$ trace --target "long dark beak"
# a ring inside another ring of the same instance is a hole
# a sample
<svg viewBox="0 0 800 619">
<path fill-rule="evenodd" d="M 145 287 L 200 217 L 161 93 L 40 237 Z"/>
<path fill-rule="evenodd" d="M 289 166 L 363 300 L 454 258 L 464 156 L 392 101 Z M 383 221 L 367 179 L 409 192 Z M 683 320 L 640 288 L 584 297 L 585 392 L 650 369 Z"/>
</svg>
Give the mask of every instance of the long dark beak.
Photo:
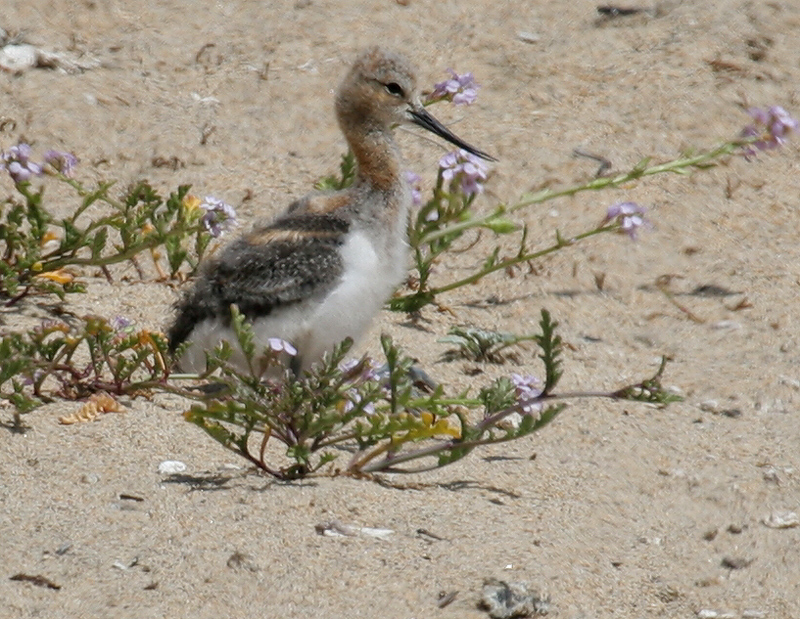
<svg viewBox="0 0 800 619">
<path fill-rule="evenodd" d="M 482 151 L 471 146 L 455 135 L 422 107 L 415 107 L 409 111 L 413 123 L 437 135 L 460 148 L 487 161 L 496 161 L 498 160 Z"/>
</svg>

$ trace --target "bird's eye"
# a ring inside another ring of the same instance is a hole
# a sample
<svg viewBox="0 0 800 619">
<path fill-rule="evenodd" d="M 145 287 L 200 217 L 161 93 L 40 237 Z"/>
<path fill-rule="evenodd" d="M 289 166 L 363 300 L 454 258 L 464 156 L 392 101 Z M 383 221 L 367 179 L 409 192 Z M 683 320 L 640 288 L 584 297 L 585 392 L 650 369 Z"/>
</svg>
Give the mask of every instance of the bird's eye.
<svg viewBox="0 0 800 619">
<path fill-rule="evenodd" d="M 398 84 L 394 82 L 390 83 L 384 85 L 387 92 L 393 96 L 398 97 L 404 97 L 405 95 L 403 88 Z"/>
</svg>

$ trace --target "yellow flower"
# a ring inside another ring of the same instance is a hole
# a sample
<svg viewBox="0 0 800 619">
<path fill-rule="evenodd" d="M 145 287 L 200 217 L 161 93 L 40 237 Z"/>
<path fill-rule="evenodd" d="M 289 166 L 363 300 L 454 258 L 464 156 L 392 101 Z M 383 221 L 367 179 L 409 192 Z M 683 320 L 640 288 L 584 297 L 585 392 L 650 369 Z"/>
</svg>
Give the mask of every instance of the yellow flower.
<svg viewBox="0 0 800 619">
<path fill-rule="evenodd" d="M 433 414 L 428 411 L 422 411 L 418 413 L 417 417 L 422 424 L 412 429 L 402 436 L 397 436 L 392 440 L 402 442 L 413 441 L 417 441 L 429 438 L 446 435 L 456 438 L 461 438 L 461 429 L 450 423 L 449 418 L 440 418 L 437 420 Z M 400 417 L 406 419 L 409 414 L 401 412 Z"/>
<path fill-rule="evenodd" d="M 57 269 L 59 270 L 41 273 L 36 277 L 47 279 L 59 284 L 64 285 L 70 283 L 74 280 L 74 276 L 63 269 Z M 36 272 L 42 269 L 41 263 L 37 263 L 32 267 Z M 38 269 L 36 268 L 38 264 Z"/>
<path fill-rule="evenodd" d="M 60 244 L 60 236 L 55 232 L 49 229 L 43 236 L 40 243 L 40 247 L 44 252 L 48 252 L 53 250 L 57 248 Z"/>
<path fill-rule="evenodd" d="M 432 428 L 434 435 L 448 435 L 457 438 L 461 438 L 461 430 L 450 423 L 448 419 L 440 419 Z"/>
<path fill-rule="evenodd" d="M 199 197 L 189 194 L 187 194 L 182 201 L 182 205 L 187 211 L 191 211 L 199 208 L 201 201 Z"/>
</svg>

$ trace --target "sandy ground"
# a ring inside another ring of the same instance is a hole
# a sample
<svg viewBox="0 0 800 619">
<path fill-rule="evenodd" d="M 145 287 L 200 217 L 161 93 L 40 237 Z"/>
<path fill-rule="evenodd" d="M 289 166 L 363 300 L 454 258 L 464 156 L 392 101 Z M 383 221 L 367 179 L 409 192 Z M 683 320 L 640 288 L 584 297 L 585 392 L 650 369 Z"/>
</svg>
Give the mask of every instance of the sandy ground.
<svg viewBox="0 0 800 619">
<path fill-rule="evenodd" d="M 632 404 L 575 403 L 550 427 L 531 438 L 481 452 L 439 472 L 392 480 L 416 485 L 405 491 L 338 477 L 279 484 L 257 474 L 183 420 L 184 401 L 166 397 L 130 402 L 128 412 L 65 428 L 55 420 L 75 403 L 53 405 L 28 415 L 25 435 L 0 430 L 0 616 L 11 618 L 299 617 L 476 618 L 484 578 L 526 583 L 550 598 L 550 615 L 569 619 L 697 616 L 800 617 L 800 528 L 772 529 L 762 522 L 775 510 L 800 511 L 800 338 L 797 333 L 800 283 L 798 142 L 750 163 L 741 159 L 692 177 L 662 176 L 607 194 L 586 194 L 530 209 L 523 216 L 539 245 L 550 243 L 556 227 L 570 235 L 597 223 L 609 203 L 627 198 L 648 206 L 653 226 L 635 244 L 615 235 L 596 238 L 540 263 L 535 273 L 496 277 L 443 298 L 454 315 L 425 310 L 422 330 L 410 328 L 403 316 L 383 313 L 362 348 L 376 351 L 378 333 L 388 331 L 436 377 L 455 389 L 511 371 L 541 373 L 532 349 L 521 356 L 522 365 L 486 366 L 478 380 L 464 373 L 476 364 L 436 362 L 445 347 L 435 342 L 455 323 L 527 333 L 535 328 L 541 306 L 553 312 L 569 345 L 562 388 L 614 388 L 653 373 L 662 354 L 672 356 L 665 382 L 685 393 L 686 401 L 663 410 Z M 358 50 L 377 41 L 403 51 L 418 62 L 424 84 L 442 80 L 445 68 L 474 72 L 482 87 L 472 108 L 439 107 L 434 111 L 463 137 L 500 158 L 479 209 L 514 199 L 532 187 L 565 185 L 591 177 L 597 164 L 571 155 L 576 147 L 607 157 L 619 172 L 648 155 L 664 160 L 737 134 L 748 120 L 742 106 L 778 104 L 800 114 L 800 5 L 792 1 L 666 1 L 644 14 L 598 22 L 595 2 L 451 0 L 394 2 L 103 1 L 15 0 L 3 4 L 0 26 L 44 48 L 98 58 L 101 66 L 75 75 L 37 68 L 17 77 L 0 73 L 0 115 L 8 119 L 0 137 L 3 148 L 21 140 L 78 154 L 82 180 L 148 178 L 163 192 L 189 182 L 199 195 L 213 194 L 236 205 L 245 224 L 275 214 L 337 166 L 344 144 L 333 119 L 332 92 Z M 68 299 L 72 310 L 127 316 L 146 328 L 164 328 L 177 292 L 161 284 L 135 282 L 131 279 L 111 286 L 87 272 L 88 293 Z M 431 186 L 442 146 L 405 131 L 399 138 L 409 165 Z M 320 536 L 314 526 L 329 521 L 394 530 L 389 539 Z M 457 275 L 480 263 L 488 244 L 453 259 L 447 268 Z M 693 321 L 653 286 L 666 274 L 679 302 L 701 320 Z M 168 458 L 188 464 L 183 477 L 160 476 L 157 465 Z M 41 310 L 30 304 L 3 316 L 6 329 Z M 61 590 L 10 580 L 17 573 L 45 576 Z M 722 298 L 687 294 L 708 284 L 736 293 Z M 444 609 L 436 604 L 441 591 L 459 595 Z M 14 191 L 7 178 L 0 180 L 0 197 Z"/>
</svg>

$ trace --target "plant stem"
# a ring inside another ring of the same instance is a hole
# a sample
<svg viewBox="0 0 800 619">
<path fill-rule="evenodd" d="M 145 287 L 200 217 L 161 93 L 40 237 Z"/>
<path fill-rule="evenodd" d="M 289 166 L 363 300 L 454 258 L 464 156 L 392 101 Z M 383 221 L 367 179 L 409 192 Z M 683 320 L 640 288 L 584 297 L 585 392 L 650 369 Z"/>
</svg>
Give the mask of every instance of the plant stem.
<svg viewBox="0 0 800 619">
<path fill-rule="evenodd" d="M 403 308 L 404 301 L 415 298 L 421 295 L 434 299 L 437 295 L 457 288 L 475 283 L 490 274 L 524 262 L 532 261 L 552 253 L 566 246 L 572 245 L 586 238 L 602 233 L 615 231 L 620 227 L 615 223 L 611 223 L 577 235 L 567 240 L 557 235 L 556 243 L 547 248 L 530 253 L 520 252 L 516 256 L 502 260 L 480 270 L 471 275 L 444 285 L 392 298 L 389 304 L 394 308 Z"/>
<path fill-rule="evenodd" d="M 435 231 L 421 239 L 420 243 L 428 243 L 439 238 L 476 227 L 484 227 L 490 220 L 507 213 L 512 213 L 535 204 L 539 204 L 559 197 L 570 196 L 586 191 L 593 191 L 616 187 L 637 179 L 666 172 L 687 173 L 687 168 L 702 168 L 710 165 L 713 160 L 724 155 L 729 155 L 753 141 L 748 139 L 722 143 L 710 150 L 697 155 L 684 157 L 667 162 L 651 166 L 639 164 L 629 171 L 615 176 L 597 178 L 581 184 L 558 190 L 546 189 L 523 195 L 517 203 L 511 206 L 499 206 L 490 214 L 460 222 Z"/>
</svg>

